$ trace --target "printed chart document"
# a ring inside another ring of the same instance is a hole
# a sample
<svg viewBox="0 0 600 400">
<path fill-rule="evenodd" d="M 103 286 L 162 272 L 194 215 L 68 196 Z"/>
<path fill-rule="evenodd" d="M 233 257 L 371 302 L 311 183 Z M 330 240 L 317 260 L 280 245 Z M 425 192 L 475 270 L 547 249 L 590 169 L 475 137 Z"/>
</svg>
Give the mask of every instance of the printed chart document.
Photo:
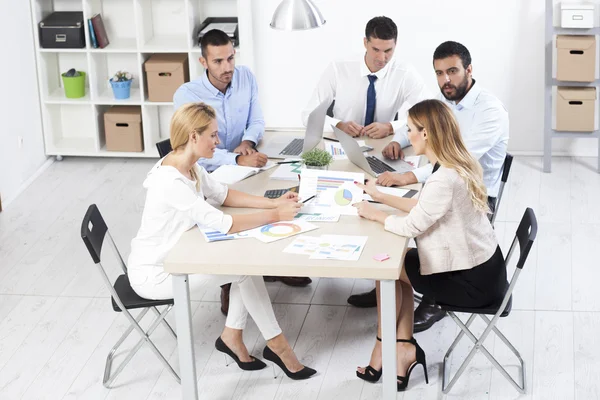
<svg viewBox="0 0 600 400">
<path fill-rule="evenodd" d="M 221 166 L 211 173 L 212 177 L 219 182 L 228 185 L 232 185 L 251 176 L 274 167 L 277 165 L 273 162 L 269 161 L 264 167 L 258 168 L 249 167 L 236 165 L 223 165 Z"/>
<path fill-rule="evenodd" d="M 347 159 L 347 157 L 340 143 L 338 142 L 334 142 L 326 141 L 325 144 L 325 149 L 332 155 L 334 160 L 342 160 Z M 360 147 L 365 146 L 366 144 L 364 140 L 358 140 L 357 142 Z"/>
<path fill-rule="evenodd" d="M 309 255 L 311 259 L 329 259 L 336 260 L 355 261 L 359 260 L 368 238 L 367 236 L 331 235 L 323 235 L 319 237 L 303 236 L 297 238 L 282 251 L 293 254 Z"/>
<path fill-rule="evenodd" d="M 251 237 L 251 236 L 242 232 L 230 234 L 226 233 L 222 233 L 219 231 L 210 228 L 206 228 L 198 224 L 198 226 L 206 242 L 212 242 L 245 238 Z"/>
<path fill-rule="evenodd" d="M 295 219 L 299 219 L 310 222 L 338 222 L 341 214 L 331 214 L 311 213 L 299 212 L 295 217 Z"/>
<path fill-rule="evenodd" d="M 269 243 L 313 230 L 319 227 L 303 220 L 297 219 L 292 221 L 283 221 L 265 225 L 257 228 L 241 232 L 240 234 L 251 236 L 265 243 Z"/>
<path fill-rule="evenodd" d="M 363 191 L 354 184 L 354 181 L 360 182 L 364 182 L 364 174 L 338 171 L 302 169 L 299 194 L 300 199 L 307 199 L 314 195 L 316 197 L 308 202 L 302 210 L 306 213 L 337 214 L 346 215 L 357 215 L 357 211 L 353 204 L 363 201 Z"/>
</svg>

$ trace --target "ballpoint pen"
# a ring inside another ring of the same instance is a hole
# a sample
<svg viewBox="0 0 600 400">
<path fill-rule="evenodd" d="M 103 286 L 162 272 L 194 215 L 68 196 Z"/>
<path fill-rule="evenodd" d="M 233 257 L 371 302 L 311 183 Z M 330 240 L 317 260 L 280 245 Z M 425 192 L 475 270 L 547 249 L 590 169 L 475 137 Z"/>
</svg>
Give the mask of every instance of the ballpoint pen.
<svg viewBox="0 0 600 400">
<path fill-rule="evenodd" d="M 277 162 L 277 164 L 290 164 L 297 163 L 300 161 L 281 161 Z"/>
<path fill-rule="evenodd" d="M 316 195 L 312 195 L 314 196 L 311 196 L 308 198 L 302 201 L 302 203 L 306 203 L 307 202 L 315 197 L 316 197 Z"/>
</svg>

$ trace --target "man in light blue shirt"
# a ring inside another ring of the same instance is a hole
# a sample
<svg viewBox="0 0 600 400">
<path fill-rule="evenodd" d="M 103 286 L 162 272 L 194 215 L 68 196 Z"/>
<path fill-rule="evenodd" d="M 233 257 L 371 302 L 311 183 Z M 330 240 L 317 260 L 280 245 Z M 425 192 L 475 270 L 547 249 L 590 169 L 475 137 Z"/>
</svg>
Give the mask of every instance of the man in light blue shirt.
<svg viewBox="0 0 600 400">
<path fill-rule="evenodd" d="M 446 103 L 452 110 L 458 122 L 465 145 L 469 151 L 481 164 L 483 171 L 483 179 L 487 189 L 489 204 L 492 212 L 495 208 L 495 199 L 498 193 L 509 136 L 509 124 L 508 113 L 499 99 L 476 82 L 472 77 L 471 53 L 462 44 L 450 41 L 441 44 L 434 53 L 434 67 L 441 93 L 438 95 L 438 99 Z M 413 183 L 424 182 L 431 174 L 432 166 L 428 165 L 403 174 L 385 172 L 378 179 L 378 183 L 386 186 L 397 185 L 402 186 Z M 393 159 L 397 158 L 398 149 L 410 145 L 405 130 L 396 135 L 383 151 L 384 156 Z"/>
<path fill-rule="evenodd" d="M 212 159 L 202 159 L 197 163 L 210 172 L 225 164 L 234 164 L 255 167 L 263 167 L 267 161 L 267 156 L 258 152 L 255 148 L 263 137 L 265 125 L 262 112 L 258 100 L 258 90 L 255 78 L 251 71 L 245 66 L 235 67 L 235 51 L 229 37 L 223 32 L 219 30 L 211 30 L 204 35 L 201 41 L 202 56 L 199 60 L 206 70 L 199 79 L 183 84 L 174 95 L 174 105 L 175 109 L 186 103 L 195 102 L 203 102 L 213 107 L 216 111 L 218 126 L 218 132 L 220 143 Z"/>
<path fill-rule="evenodd" d="M 216 113 L 218 126 L 219 144 L 212 159 L 200 159 L 197 163 L 210 172 L 225 164 L 233 164 L 252 167 L 262 167 L 269 161 L 266 155 L 257 151 L 256 147 L 263 136 L 265 124 L 258 100 L 258 91 L 255 77 L 246 66 L 235 67 L 235 51 L 229 37 L 222 31 L 214 29 L 209 31 L 202 37 L 201 44 L 202 55 L 200 61 L 206 71 L 200 79 L 183 84 L 174 95 L 174 103 L 175 109 L 186 103 L 195 102 L 203 102 L 213 107 Z M 278 280 L 289 286 L 305 286 L 313 282 L 307 277 L 265 277 L 268 282 Z M 222 285 L 221 298 L 221 310 L 225 316 L 228 312 L 231 284 Z"/>
<path fill-rule="evenodd" d="M 434 52 L 433 63 L 441 93 L 437 97 L 451 108 L 458 123 L 466 147 L 482 166 L 484 183 L 487 189 L 489 208 L 493 212 L 495 208 L 509 136 L 509 126 L 508 113 L 499 99 L 476 83 L 472 76 L 471 56 L 467 48 L 460 43 L 449 41 L 441 44 Z M 415 309 L 413 329 L 415 333 L 426 330 L 445 316 L 445 312 L 430 299 L 424 296 L 419 306 Z M 433 166 L 430 164 L 402 174 L 386 172 L 378 176 L 377 183 L 386 186 L 397 185 L 401 186 L 424 181 L 432 174 Z M 383 149 L 383 155 L 393 160 L 401 156 L 401 148 L 408 146 L 409 141 L 405 130 L 397 132 L 393 140 Z M 375 307 L 377 303 L 375 289 L 369 292 L 351 296 L 348 300 L 350 304 L 360 307 Z"/>
</svg>

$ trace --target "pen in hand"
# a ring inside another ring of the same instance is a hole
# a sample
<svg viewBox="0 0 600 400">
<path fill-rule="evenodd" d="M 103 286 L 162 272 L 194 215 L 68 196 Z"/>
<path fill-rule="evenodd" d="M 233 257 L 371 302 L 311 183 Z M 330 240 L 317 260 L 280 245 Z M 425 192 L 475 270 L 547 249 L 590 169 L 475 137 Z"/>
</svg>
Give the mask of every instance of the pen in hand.
<svg viewBox="0 0 600 400">
<path fill-rule="evenodd" d="M 316 195 L 312 195 L 314 196 L 311 196 L 308 198 L 302 201 L 303 204 L 316 197 Z"/>
</svg>

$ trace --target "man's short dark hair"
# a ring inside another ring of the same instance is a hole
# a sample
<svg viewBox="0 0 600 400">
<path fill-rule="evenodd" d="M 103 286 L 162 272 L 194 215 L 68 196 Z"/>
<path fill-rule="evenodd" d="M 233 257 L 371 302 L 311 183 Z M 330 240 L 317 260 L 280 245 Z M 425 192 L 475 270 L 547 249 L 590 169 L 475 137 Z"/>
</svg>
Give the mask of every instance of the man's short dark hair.
<svg viewBox="0 0 600 400">
<path fill-rule="evenodd" d="M 396 24 L 390 18 L 383 16 L 379 16 L 373 18 L 367 23 L 365 31 L 365 37 L 369 40 L 371 39 L 392 40 L 396 41 L 397 39 L 398 32 Z"/>
<path fill-rule="evenodd" d="M 460 43 L 452 41 L 446 41 L 438 46 L 434 52 L 433 57 L 433 61 L 442 59 L 447 58 L 453 56 L 458 56 L 461 60 L 464 68 L 466 69 L 472 62 L 470 53 L 468 49 Z"/>
<path fill-rule="evenodd" d="M 206 57 L 207 48 L 209 45 L 214 46 L 222 46 L 231 43 L 231 40 L 228 35 L 224 32 L 220 30 L 216 29 L 212 29 L 202 36 L 200 44 L 203 57 Z"/>
</svg>

